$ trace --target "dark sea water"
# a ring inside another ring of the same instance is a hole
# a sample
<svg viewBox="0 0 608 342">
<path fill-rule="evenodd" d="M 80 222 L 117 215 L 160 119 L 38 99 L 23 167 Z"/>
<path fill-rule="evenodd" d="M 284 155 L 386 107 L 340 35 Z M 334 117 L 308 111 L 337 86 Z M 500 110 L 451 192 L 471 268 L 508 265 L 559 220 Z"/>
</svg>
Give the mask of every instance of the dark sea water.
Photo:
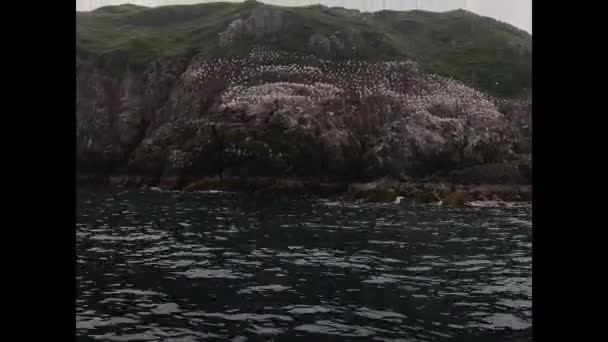
<svg viewBox="0 0 608 342">
<path fill-rule="evenodd" d="M 81 341 L 261 341 L 532 341 L 531 245 L 532 235 L 530 206 L 506 208 L 456 208 L 432 206 L 407 207 L 390 204 L 352 204 L 311 197 L 263 196 L 223 193 L 194 193 L 137 191 L 119 192 L 79 189 L 77 205 L 77 302 L 76 333 Z"/>
</svg>

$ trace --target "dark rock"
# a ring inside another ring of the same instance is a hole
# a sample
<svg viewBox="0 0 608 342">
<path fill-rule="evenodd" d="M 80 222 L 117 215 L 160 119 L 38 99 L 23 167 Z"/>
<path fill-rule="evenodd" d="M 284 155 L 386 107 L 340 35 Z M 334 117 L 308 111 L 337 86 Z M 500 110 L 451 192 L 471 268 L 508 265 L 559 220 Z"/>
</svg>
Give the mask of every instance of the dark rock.
<svg viewBox="0 0 608 342">
<path fill-rule="evenodd" d="M 118 186 L 122 186 L 125 182 L 126 181 L 126 177 L 124 176 L 112 176 L 110 177 L 109 178 L 109 182 L 110 186 L 114 187 Z"/>
<path fill-rule="evenodd" d="M 450 172 L 447 178 L 449 182 L 464 184 L 530 184 L 531 180 L 531 173 L 528 164 L 515 161 L 514 162 L 492 163 L 474 166 L 461 169 Z"/>
<path fill-rule="evenodd" d="M 462 206 L 466 205 L 470 200 L 470 196 L 467 192 L 459 190 L 456 190 L 456 191 L 448 193 L 443 200 L 443 204 L 445 205 Z"/>
<path fill-rule="evenodd" d="M 425 204 L 432 203 L 440 201 L 440 199 L 436 191 L 432 189 L 423 188 L 419 188 L 414 191 L 413 195 L 413 199 L 415 203 L 421 204 Z"/>
<path fill-rule="evenodd" d="M 358 193 L 356 198 L 365 200 L 373 202 L 391 202 L 395 200 L 397 196 L 397 194 L 395 190 L 391 188 L 386 189 L 382 188 L 374 188 L 376 189 L 371 189 L 364 191 Z"/>
<path fill-rule="evenodd" d="M 372 202 L 393 202 L 397 197 L 397 192 L 390 182 L 382 181 L 378 181 L 369 183 L 356 183 L 349 186 L 347 191 L 346 198 L 354 200 L 364 200 Z"/>
</svg>

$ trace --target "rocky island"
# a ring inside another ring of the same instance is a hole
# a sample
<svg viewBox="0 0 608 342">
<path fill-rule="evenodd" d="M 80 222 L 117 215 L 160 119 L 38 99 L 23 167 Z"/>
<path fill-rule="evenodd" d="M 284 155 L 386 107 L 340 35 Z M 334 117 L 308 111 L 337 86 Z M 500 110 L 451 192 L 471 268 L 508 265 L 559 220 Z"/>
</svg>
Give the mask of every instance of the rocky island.
<svg viewBox="0 0 608 342">
<path fill-rule="evenodd" d="M 473 200 L 527 201 L 531 196 L 531 35 L 508 25 L 461 10 L 443 13 L 384 11 L 372 13 L 320 6 L 288 8 L 249 1 L 245 3 L 218 3 L 150 8 L 131 5 L 104 7 L 91 12 L 77 13 L 76 69 L 77 107 L 77 175 L 80 183 L 190 190 L 241 190 L 333 194 L 342 193 L 348 198 L 392 202 L 398 198 L 418 203 L 463 204 Z"/>
</svg>

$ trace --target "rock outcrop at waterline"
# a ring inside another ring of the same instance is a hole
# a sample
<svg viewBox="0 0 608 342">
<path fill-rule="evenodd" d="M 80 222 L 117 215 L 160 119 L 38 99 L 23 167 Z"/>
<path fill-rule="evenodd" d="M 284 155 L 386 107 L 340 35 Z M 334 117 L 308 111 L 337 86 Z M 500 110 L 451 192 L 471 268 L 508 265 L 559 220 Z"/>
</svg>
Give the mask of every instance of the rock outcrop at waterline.
<svg viewBox="0 0 608 342">
<path fill-rule="evenodd" d="M 483 93 L 454 80 L 419 72 L 412 61 L 371 62 L 351 60 L 332 61 L 256 47 L 244 58 L 209 58 L 198 56 L 190 61 L 178 60 L 155 62 L 143 74 L 129 71 L 116 75 L 83 61 L 78 67 L 77 124 L 79 171 L 127 174 L 177 180 L 210 176 L 233 177 L 270 177 L 337 182 L 367 181 L 389 175 L 399 179 L 425 179 L 430 177 L 457 182 L 526 183 L 529 164 L 525 157 L 529 122 L 519 116 L 530 107 L 520 104 L 516 114 L 499 110 L 507 107 Z"/>
<path fill-rule="evenodd" d="M 409 182 L 405 183 L 388 178 L 383 178 L 372 182 L 351 184 L 343 194 L 343 198 L 350 201 L 362 200 L 376 202 L 393 202 L 399 204 L 436 204 L 457 206 L 470 205 L 476 202 L 530 202 L 532 198 L 531 185 L 472 185 L 436 183 L 432 182 L 419 183 Z"/>
</svg>

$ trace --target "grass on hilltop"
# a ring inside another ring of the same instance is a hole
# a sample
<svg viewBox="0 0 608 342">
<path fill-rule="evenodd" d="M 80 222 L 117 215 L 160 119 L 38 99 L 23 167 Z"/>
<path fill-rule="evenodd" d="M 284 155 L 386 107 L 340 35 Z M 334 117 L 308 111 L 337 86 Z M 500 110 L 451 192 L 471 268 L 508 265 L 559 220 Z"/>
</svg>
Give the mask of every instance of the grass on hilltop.
<svg viewBox="0 0 608 342">
<path fill-rule="evenodd" d="M 358 58 L 369 59 L 405 57 L 417 61 L 424 70 L 452 77 L 499 96 L 525 96 L 531 92 L 531 35 L 504 23 L 461 10 L 442 13 L 419 11 L 385 11 L 369 13 L 319 6 L 292 8 L 253 3 L 207 3 L 205 4 L 169 6 L 153 8 L 131 5 L 103 7 L 92 12 L 77 12 L 77 52 L 82 57 L 98 58 L 109 64 L 142 67 L 158 57 L 190 56 L 201 51 L 214 55 L 225 55 L 244 52 L 255 43 L 296 52 L 311 53 L 307 40 L 315 32 L 329 37 L 337 32 L 356 32 L 356 50 L 331 56 L 335 58 Z M 280 32 L 263 36 L 256 41 L 241 42 L 230 48 L 220 47 L 218 36 L 231 22 L 239 17 L 245 19 L 256 8 L 282 11 L 286 24 Z"/>
</svg>

